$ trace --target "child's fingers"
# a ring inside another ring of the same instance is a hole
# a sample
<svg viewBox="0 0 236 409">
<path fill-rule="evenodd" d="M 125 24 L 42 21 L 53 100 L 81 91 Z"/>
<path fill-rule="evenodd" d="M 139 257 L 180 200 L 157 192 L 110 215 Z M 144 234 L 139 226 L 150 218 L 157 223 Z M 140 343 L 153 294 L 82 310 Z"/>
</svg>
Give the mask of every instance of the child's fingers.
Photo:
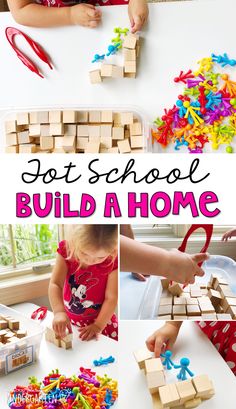
<svg viewBox="0 0 236 409">
<path fill-rule="evenodd" d="M 152 336 L 154 335 L 150 336 L 151 337 L 147 338 L 146 343 L 146 345 L 150 352 L 154 352 L 155 342 L 155 338 Z"/>
<path fill-rule="evenodd" d="M 140 281 L 146 281 L 146 280 L 145 276 L 140 273 L 132 273 L 132 276 L 136 279 Z"/>
<path fill-rule="evenodd" d="M 207 260 L 208 258 L 209 260 L 209 254 L 207 253 L 198 253 L 192 256 L 193 261 L 197 263 L 198 265 L 201 262 L 203 262 Z"/>
<path fill-rule="evenodd" d="M 156 358 L 160 357 L 161 352 L 162 352 L 164 341 L 163 342 L 163 337 L 159 335 L 157 335 L 155 340 L 154 353 Z"/>
<path fill-rule="evenodd" d="M 90 18 L 92 20 L 99 20 L 101 19 L 101 15 L 97 13 L 96 8 L 95 10 L 93 9 L 88 9 L 87 14 Z"/>
<path fill-rule="evenodd" d="M 134 33 L 141 30 L 141 29 L 143 25 L 143 18 L 142 20 L 141 16 L 136 16 L 132 19 L 134 19 L 134 24 L 132 28 L 132 32 Z"/>
<path fill-rule="evenodd" d="M 67 328 L 70 334 L 73 332 L 71 322 L 69 322 L 71 321 L 67 322 Z"/>
<path fill-rule="evenodd" d="M 95 28 L 99 25 L 100 21 L 101 20 L 97 21 L 92 20 L 92 22 L 91 20 L 88 24 L 88 27 L 93 28 Z"/>
</svg>

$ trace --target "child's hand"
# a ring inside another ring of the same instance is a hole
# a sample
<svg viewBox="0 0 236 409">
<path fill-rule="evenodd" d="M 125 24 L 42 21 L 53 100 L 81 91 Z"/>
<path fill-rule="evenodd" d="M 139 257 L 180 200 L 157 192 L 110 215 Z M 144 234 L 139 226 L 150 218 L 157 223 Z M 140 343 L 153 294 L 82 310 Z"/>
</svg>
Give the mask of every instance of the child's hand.
<svg viewBox="0 0 236 409">
<path fill-rule="evenodd" d="M 98 26 L 101 21 L 101 17 L 102 15 L 101 10 L 96 8 L 95 6 L 88 4 L 79 4 L 71 7 L 71 21 L 73 25 L 79 25 L 87 27 L 94 28 Z"/>
<path fill-rule="evenodd" d="M 182 323 L 183 322 L 177 322 L 171 321 L 173 322 L 166 322 L 164 326 L 163 326 L 158 330 L 153 333 L 146 341 L 146 345 L 147 347 L 150 351 L 155 353 L 155 357 L 159 357 L 161 353 L 165 351 L 167 349 L 172 350 L 174 344 L 178 335 L 180 327 Z"/>
<path fill-rule="evenodd" d="M 72 333 L 72 328 L 71 323 L 66 313 L 64 312 L 57 312 L 59 313 L 55 313 L 52 326 L 54 331 L 59 338 L 64 338 L 66 335 L 66 331 L 68 328 L 69 333 Z"/>
<path fill-rule="evenodd" d="M 79 330 L 80 334 L 79 337 L 82 341 L 88 341 L 94 338 L 98 339 L 98 336 L 100 332 L 101 334 L 101 329 L 95 324 L 94 323 L 84 327 L 80 327 Z"/>
<path fill-rule="evenodd" d="M 177 250 L 171 250 L 169 253 L 169 264 L 168 262 L 169 267 L 167 273 L 162 275 L 164 275 L 170 280 L 176 281 L 176 282 L 184 284 L 194 284 L 195 280 L 195 276 L 204 276 L 204 272 L 201 267 L 198 266 L 198 263 L 202 262 L 208 259 L 209 255 L 206 253 L 202 253 L 190 255 L 191 254 L 184 253 Z"/>
<path fill-rule="evenodd" d="M 233 229 L 228 231 L 223 235 L 221 240 L 224 241 L 228 241 L 228 239 L 232 239 L 231 238 L 236 236 L 236 229 Z"/>
<path fill-rule="evenodd" d="M 128 12 L 130 20 L 132 33 L 136 33 L 136 32 L 141 30 L 143 26 L 146 22 L 148 17 L 149 9 L 148 11 L 148 6 L 146 0 L 130 0 L 128 8 Z"/>
<path fill-rule="evenodd" d="M 138 280 L 139 281 L 146 281 L 146 276 L 148 279 L 149 275 L 138 273 L 132 273 L 132 277 Z"/>
</svg>

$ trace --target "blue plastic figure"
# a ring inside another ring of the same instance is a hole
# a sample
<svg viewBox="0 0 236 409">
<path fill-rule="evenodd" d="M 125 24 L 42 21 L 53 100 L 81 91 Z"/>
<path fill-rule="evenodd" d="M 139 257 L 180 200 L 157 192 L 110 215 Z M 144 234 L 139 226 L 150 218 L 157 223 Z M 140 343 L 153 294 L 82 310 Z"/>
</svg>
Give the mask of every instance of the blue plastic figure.
<svg viewBox="0 0 236 409">
<path fill-rule="evenodd" d="M 104 401 L 106 404 L 106 408 L 110 408 L 114 403 L 113 399 L 112 398 L 112 391 L 108 389 L 106 390 L 106 394 L 104 400 Z"/>
<path fill-rule="evenodd" d="M 180 147 L 184 145 L 186 146 L 190 145 L 189 144 L 184 138 L 183 136 L 180 140 L 176 140 L 175 145 L 175 150 L 180 150 Z"/>
<path fill-rule="evenodd" d="M 172 352 L 169 350 L 167 350 L 163 353 L 159 355 L 164 358 L 165 358 L 163 362 L 164 367 L 165 365 L 167 370 L 171 370 L 173 366 L 174 368 L 175 366 L 175 365 L 173 361 L 171 360 Z"/>
<path fill-rule="evenodd" d="M 102 358 L 101 356 L 99 360 L 94 360 L 93 362 L 94 366 L 108 365 L 109 363 L 113 363 L 115 360 L 115 358 L 111 356 L 107 357 L 109 358 Z"/>
<path fill-rule="evenodd" d="M 179 115 L 182 119 L 184 117 L 187 111 L 187 110 L 183 105 L 183 101 L 179 99 L 176 101 L 176 105 L 179 109 Z"/>
<path fill-rule="evenodd" d="M 194 372 L 193 374 L 188 367 L 190 363 L 190 360 L 188 358 L 184 357 L 185 358 L 181 358 L 180 363 L 180 365 L 174 365 L 175 370 L 176 369 L 181 368 L 181 369 L 178 375 L 177 376 L 178 379 L 183 381 L 186 380 L 187 380 L 187 373 L 192 377 L 194 376 Z"/>
<path fill-rule="evenodd" d="M 118 43 L 114 45 L 110 44 L 108 47 L 108 53 L 105 55 L 108 56 L 113 55 L 117 53 L 118 49 L 119 49 L 121 44 L 119 43 Z"/>
<path fill-rule="evenodd" d="M 236 60 L 232 59 L 229 59 L 228 55 L 225 52 L 222 57 L 222 55 L 220 55 L 218 56 L 214 54 L 211 55 L 213 61 L 219 64 L 223 67 L 227 66 L 225 65 L 235 66 L 236 64 Z"/>
<path fill-rule="evenodd" d="M 104 60 L 105 56 L 105 54 L 102 55 L 96 54 L 95 53 L 94 58 L 92 62 L 93 63 L 98 62 Z"/>
</svg>

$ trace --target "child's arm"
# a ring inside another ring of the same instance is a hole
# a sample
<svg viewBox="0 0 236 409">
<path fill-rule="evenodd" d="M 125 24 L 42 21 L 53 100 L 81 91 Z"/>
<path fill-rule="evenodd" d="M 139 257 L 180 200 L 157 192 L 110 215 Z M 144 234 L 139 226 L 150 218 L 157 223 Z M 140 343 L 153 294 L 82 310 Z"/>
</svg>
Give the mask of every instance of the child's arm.
<svg viewBox="0 0 236 409">
<path fill-rule="evenodd" d="M 91 27 L 96 27 L 99 23 L 101 19 L 101 12 L 92 5 L 86 4 L 80 4 L 70 7 L 63 7 L 59 8 L 55 7 L 45 7 L 34 2 L 36 1 L 26 0 L 8 0 L 8 6 L 16 22 L 25 26 L 38 27 L 52 27 L 70 25 L 79 25 Z"/>
<path fill-rule="evenodd" d="M 131 29 L 132 33 L 137 33 L 135 32 L 140 31 L 146 22 L 147 21 L 149 12 L 147 2 L 146 0 L 130 0 L 129 2 L 128 11 L 131 25 Z"/>
<path fill-rule="evenodd" d="M 161 353 L 168 349 L 168 350 L 172 350 L 174 344 L 177 338 L 182 322 L 180 321 L 168 321 L 170 322 L 166 322 L 164 326 L 163 326 L 158 330 L 153 333 L 146 341 L 146 343 L 147 347 L 150 351 L 155 353 L 155 357 L 159 357 Z"/>
<path fill-rule="evenodd" d="M 175 250 L 169 251 L 135 241 L 123 236 L 120 236 L 120 255 L 121 271 L 130 271 L 144 274 L 148 274 L 162 276 L 174 281 L 185 284 L 189 283 L 193 284 L 195 280 L 195 276 L 204 276 L 204 271 L 197 264 L 204 261 L 208 258 L 208 254 L 197 254 L 191 255 Z"/>
<path fill-rule="evenodd" d="M 53 329 L 57 335 L 61 338 L 66 337 L 66 329 L 68 329 L 70 334 L 72 331 L 72 329 L 70 321 L 65 311 L 63 300 L 63 288 L 66 277 L 67 271 L 67 266 L 65 261 L 61 255 L 57 253 L 56 262 L 52 274 L 49 285 L 49 298 L 52 309 L 54 314 L 53 325 Z"/>
<path fill-rule="evenodd" d="M 129 224 L 121 225 L 120 226 L 120 234 L 124 236 L 134 240 L 135 239 L 134 234 L 132 228 L 133 227 Z M 132 273 L 133 277 L 140 281 L 146 281 L 146 279 L 144 275 L 139 273 Z"/>
<path fill-rule="evenodd" d="M 79 329 L 80 335 L 81 340 L 87 341 L 97 336 L 106 326 L 108 322 L 114 313 L 115 309 L 117 305 L 118 295 L 118 270 L 114 270 L 114 271 L 110 273 L 108 278 L 105 295 L 105 298 L 100 311 L 97 318 L 93 324 L 83 327 Z"/>
<path fill-rule="evenodd" d="M 223 235 L 221 240 L 224 241 L 228 241 L 228 239 L 232 239 L 231 238 L 236 236 L 236 229 L 232 229 L 228 231 Z"/>
</svg>

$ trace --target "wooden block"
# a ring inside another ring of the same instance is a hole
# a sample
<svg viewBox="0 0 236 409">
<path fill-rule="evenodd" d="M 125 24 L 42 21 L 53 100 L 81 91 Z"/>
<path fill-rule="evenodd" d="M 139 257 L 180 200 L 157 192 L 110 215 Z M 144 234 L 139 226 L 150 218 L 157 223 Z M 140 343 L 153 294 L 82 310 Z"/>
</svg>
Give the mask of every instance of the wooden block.
<svg viewBox="0 0 236 409">
<path fill-rule="evenodd" d="M 108 149 L 107 153 L 119 153 L 118 147 L 113 147 L 109 149 Z"/>
<path fill-rule="evenodd" d="M 87 123 L 88 121 L 88 112 L 86 111 L 78 111 L 77 114 L 77 122 L 80 123 Z"/>
<path fill-rule="evenodd" d="M 180 404 L 182 404 L 192 399 L 196 396 L 196 392 L 190 379 L 185 381 L 177 382 L 176 385 L 176 387 L 180 397 Z"/>
<path fill-rule="evenodd" d="M 63 148 L 64 141 L 64 137 L 62 136 L 60 137 L 55 137 L 54 140 L 54 153 L 56 148 L 57 149 Z M 64 150 L 63 151 L 65 154 Z"/>
<path fill-rule="evenodd" d="M 89 132 L 88 125 L 78 125 L 77 128 L 77 136 L 80 137 L 89 137 Z"/>
<path fill-rule="evenodd" d="M 117 143 L 119 151 L 119 153 L 125 154 L 126 153 L 130 153 L 131 151 L 131 149 L 128 138 L 123 140 L 119 140 Z"/>
<path fill-rule="evenodd" d="M 112 130 L 112 139 L 116 140 L 120 140 L 124 139 L 124 127 L 122 126 L 118 127 L 117 125 L 117 127 L 113 127 Z"/>
<path fill-rule="evenodd" d="M 49 132 L 50 136 L 59 136 L 64 135 L 65 128 L 63 123 L 51 123 L 49 127 Z"/>
<path fill-rule="evenodd" d="M 174 300 L 174 305 L 185 305 L 187 304 L 187 300 L 186 298 L 181 296 L 182 297 L 176 297 L 175 295 Z"/>
<path fill-rule="evenodd" d="M 30 124 L 29 127 L 29 136 L 34 137 L 40 137 L 41 133 L 41 125 L 39 124 Z"/>
<path fill-rule="evenodd" d="M 201 403 L 202 402 L 201 398 L 195 398 L 185 403 L 184 406 L 185 409 L 192 409 L 198 407 Z"/>
<path fill-rule="evenodd" d="M 201 287 L 201 292 L 203 296 L 206 296 L 208 292 L 208 289 L 206 288 L 202 289 Z"/>
<path fill-rule="evenodd" d="M 187 304 L 190 305 L 198 305 L 199 303 L 197 298 L 190 298 L 192 297 L 185 299 L 187 300 Z"/>
<path fill-rule="evenodd" d="M 186 300 L 191 298 L 190 293 L 186 293 L 188 292 L 184 293 L 186 292 L 182 292 L 181 297 L 187 298 L 186 299 Z"/>
<path fill-rule="evenodd" d="M 177 389 L 176 384 L 168 384 L 159 388 L 159 394 L 161 402 L 163 406 L 163 408 L 166 408 L 173 407 L 180 403 L 180 397 Z"/>
<path fill-rule="evenodd" d="M 82 137 L 77 137 L 77 143 L 76 148 L 80 150 L 83 150 L 84 151 L 87 147 L 89 140 L 88 138 Z"/>
<path fill-rule="evenodd" d="M 220 304 L 222 300 L 222 296 L 221 296 L 220 292 L 219 292 L 215 290 L 210 289 L 208 292 L 208 296 L 211 301 L 211 302 L 214 307 Z"/>
<path fill-rule="evenodd" d="M 163 289 L 168 289 L 170 282 L 167 278 L 161 278 L 161 284 Z"/>
<path fill-rule="evenodd" d="M 124 67 L 122 66 L 113 65 L 112 68 L 112 78 L 123 78 L 124 76 Z"/>
<path fill-rule="evenodd" d="M 89 140 L 91 140 L 95 138 L 95 139 L 99 139 L 101 135 L 101 126 L 97 125 L 89 125 L 88 128 L 89 136 Z"/>
<path fill-rule="evenodd" d="M 93 110 L 95 111 L 90 111 L 89 114 L 89 122 L 92 123 L 100 123 L 101 121 L 101 111 L 97 111 Z"/>
<path fill-rule="evenodd" d="M 124 73 L 124 77 L 127 78 L 136 78 L 136 73 Z"/>
<path fill-rule="evenodd" d="M 218 287 L 220 285 L 229 285 L 228 281 L 225 279 L 221 277 L 216 277 L 213 284 L 213 287 L 216 291 Z"/>
<path fill-rule="evenodd" d="M 66 152 L 75 152 L 76 138 L 75 136 L 64 136 L 63 139 L 63 148 L 65 151 Z"/>
<path fill-rule="evenodd" d="M 49 342 L 54 343 L 55 338 L 56 340 L 55 334 L 52 328 L 50 327 L 46 327 L 45 334 L 45 339 Z"/>
<path fill-rule="evenodd" d="M 4 320 L 0 320 L 0 330 L 2 330 L 8 328 L 8 323 Z"/>
<path fill-rule="evenodd" d="M 160 305 L 172 305 L 173 303 L 173 302 L 172 298 L 168 297 L 164 297 L 162 298 L 161 298 L 159 306 Z"/>
<path fill-rule="evenodd" d="M 33 140 L 33 138 L 29 136 L 29 131 L 22 131 L 24 132 L 19 132 L 18 135 L 18 143 L 20 144 L 24 144 L 31 143 Z"/>
<path fill-rule="evenodd" d="M 133 136 L 137 136 L 142 135 L 142 124 L 139 122 L 134 122 L 134 123 L 130 125 L 130 135 Z"/>
<path fill-rule="evenodd" d="M 158 311 L 158 316 L 169 315 L 173 314 L 172 313 L 172 304 L 168 304 L 170 305 L 160 305 Z"/>
<path fill-rule="evenodd" d="M 172 295 L 176 296 L 180 296 L 182 293 L 182 287 L 180 286 L 181 285 L 175 282 L 173 282 L 170 286 L 169 284 L 168 290 Z"/>
<path fill-rule="evenodd" d="M 188 318 L 188 316 L 184 315 L 173 315 L 173 320 L 176 321 L 181 321 L 189 319 Z"/>
<path fill-rule="evenodd" d="M 100 138 L 101 148 L 109 149 L 112 148 L 112 138 L 110 137 L 102 137 Z"/>
<path fill-rule="evenodd" d="M 27 336 L 27 331 L 26 330 L 22 330 L 20 329 L 16 331 L 16 334 L 17 338 L 21 339 Z"/>
<path fill-rule="evenodd" d="M 152 358 L 145 361 L 145 371 L 146 375 L 148 373 L 155 372 L 164 371 L 163 365 L 161 359 L 159 358 Z"/>
<path fill-rule="evenodd" d="M 64 127 L 64 136 L 71 136 L 76 137 L 77 135 L 77 128 L 76 124 L 66 124 Z"/>
<path fill-rule="evenodd" d="M 130 61 L 136 61 L 136 50 L 134 49 L 123 48 L 124 60 L 125 62 Z"/>
<path fill-rule="evenodd" d="M 40 125 L 40 133 L 41 137 L 49 137 L 50 135 L 50 125 L 47 125 L 43 124 L 45 125 Z"/>
<path fill-rule="evenodd" d="M 168 321 L 172 320 L 172 315 L 162 315 L 164 316 L 159 316 L 155 319 L 159 320 Z M 181 318 L 182 320 L 182 317 Z"/>
<path fill-rule="evenodd" d="M 53 153 L 57 153 L 56 154 L 60 153 L 61 155 L 61 153 L 65 154 L 65 152 L 63 148 L 54 148 L 53 151 Z"/>
<path fill-rule="evenodd" d="M 213 288 L 215 280 L 219 278 L 221 278 L 221 276 L 217 274 L 211 274 L 209 282 L 209 286 L 212 288 Z"/>
<path fill-rule="evenodd" d="M 202 303 L 203 304 L 199 304 L 199 307 L 202 314 L 210 314 L 215 313 L 215 310 L 213 306 L 211 305 L 213 304 L 207 303 L 206 304 Z"/>
<path fill-rule="evenodd" d="M 6 121 L 5 124 L 5 130 L 6 134 L 14 133 L 17 132 L 17 124 L 16 120 L 12 120 L 10 121 Z"/>
<path fill-rule="evenodd" d="M 106 125 L 101 125 L 101 138 L 112 138 L 112 125 L 108 125 L 110 124 Z"/>
<path fill-rule="evenodd" d="M 143 140 L 143 136 L 141 135 L 137 136 L 131 136 L 130 141 L 131 139 L 131 148 L 142 148 L 144 144 Z"/>
<path fill-rule="evenodd" d="M 77 111 L 69 110 L 65 110 L 67 111 L 63 111 L 63 117 L 62 122 L 66 124 L 75 124 L 77 121 Z"/>
<path fill-rule="evenodd" d="M 192 382 L 194 387 L 196 391 L 196 395 L 197 399 L 198 397 L 206 399 L 214 393 L 214 390 L 213 385 L 211 381 L 207 375 L 200 375 L 192 378 Z"/>
<path fill-rule="evenodd" d="M 218 290 L 223 298 L 227 297 L 236 298 L 236 294 L 233 293 L 230 287 L 231 286 L 225 285 L 219 285 L 217 288 L 217 292 Z"/>
<path fill-rule="evenodd" d="M 186 305 L 174 305 L 173 308 L 173 315 L 175 316 L 179 316 L 186 315 Z"/>
<path fill-rule="evenodd" d="M 22 154 L 27 154 L 36 153 L 37 148 L 35 144 L 22 144 L 24 145 L 19 145 L 19 153 Z"/>
<path fill-rule="evenodd" d="M 199 285 L 195 284 L 193 285 L 191 285 L 190 288 L 190 294 L 192 298 L 201 297 L 202 295 L 201 290 Z"/>
<path fill-rule="evenodd" d="M 136 61 L 126 61 L 124 67 L 124 73 L 127 74 L 136 74 Z"/>
<path fill-rule="evenodd" d="M 160 399 L 159 393 L 155 393 L 157 394 L 153 394 L 152 397 L 152 408 L 155 409 L 162 409 L 163 407 L 161 402 Z"/>
<path fill-rule="evenodd" d="M 10 133 L 12 134 L 7 134 L 6 137 L 6 145 L 9 146 L 13 146 L 18 144 L 18 137 L 17 133 Z"/>
<path fill-rule="evenodd" d="M 113 120 L 114 126 L 118 126 L 116 125 L 120 126 L 121 124 L 121 113 L 119 112 L 113 112 Z"/>
<path fill-rule="evenodd" d="M 137 38 L 134 34 L 130 33 L 126 36 L 125 37 L 123 43 L 123 48 L 134 49 L 135 49 L 137 42 Z"/>
<path fill-rule="evenodd" d="M 231 315 L 232 319 L 235 320 L 236 318 L 236 307 L 234 306 L 230 306 L 226 312 L 226 313 Z"/>
<path fill-rule="evenodd" d="M 98 84 L 102 82 L 101 71 L 100 69 L 96 69 L 98 70 L 94 70 L 89 72 L 90 82 L 93 84 Z"/>
<path fill-rule="evenodd" d="M 133 124 L 134 120 L 134 116 L 132 112 L 122 112 L 120 115 L 120 120 L 122 125 L 129 125 Z"/>
<path fill-rule="evenodd" d="M 58 347 L 59 348 L 61 348 L 61 339 L 55 337 L 53 341 L 54 345 Z"/>
<path fill-rule="evenodd" d="M 144 369 L 145 367 L 145 361 L 152 358 L 152 353 L 146 348 L 145 348 L 138 350 L 134 351 L 134 355 L 135 359 L 138 364 L 140 369 Z"/>
<path fill-rule="evenodd" d="M 112 64 L 102 64 L 101 67 L 101 76 L 102 78 L 107 77 L 112 77 L 112 66 L 113 68 Z"/>
<path fill-rule="evenodd" d="M 101 142 L 95 141 L 89 141 L 87 146 L 85 150 L 85 153 L 89 153 L 94 154 L 99 153 L 100 143 Z"/>
<path fill-rule="evenodd" d="M 10 154 L 8 153 L 13 154 L 11 153 L 15 154 L 18 154 L 19 152 L 19 147 L 18 145 L 16 146 L 9 146 L 5 147 L 5 153 Z"/>
<path fill-rule="evenodd" d="M 50 150 L 54 148 L 54 138 L 51 136 L 43 136 L 45 137 L 40 137 L 40 149 L 43 150 Z"/>
<path fill-rule="evenodd" d="M 29 113 L 27 112 L 23 113 L 17 113 L 17 125 L 29 125 Z"/>
<path fill-rule="evenodd" d="M 217 319 L 220 321 L 228 321 L 232 320 L 231 314 L 223 313 L 225 314 L 217 314 Z"/>
<path fill-rule="evenodd" d="M 113 122 L 113 111 L 101 111 L 101 123 L 105 123 L 112 124 Z"/>
<path fill-rule="evenodd" d="M 8 325 L 10 326 L 8 327 L 12 330 L 19 330 L 20 326 L 20 322 L 16 320 L 11 320 Z"/>
<path fill-rule="evenodd" d="M 203 313 L 201 317 L 202 320 L 205 321 L 209 321 L 207 320 L 212 321 L 216 321 L 217 317 L 216 312 L 215 314 L 213 313 L 211 314 Z"/>
<path fill-rule="evenodd" d="M 60 124 L 62 121 L 62 112 L 60 111 L 49 111 L 49 123 L 52 124 Z"/>
<path fill-rule="evenodd" d="M 236 306 L 236 298 L 228 297 L 225 298 L 221 300 L 221 305 L 224 313 L 225 312 L 226 312 L 230 306 Z"/>
<path fill-rule="evenodd" d="M 158 392 L 159 388 L 165 385 L 166 383 L 165 377 L 164 370 L 159 370 L 161 371 L 150 372 L 146 373 L 146 377 L 147 383 L 148 388 L 151 394 Z M 150 360 L 148 360 L 144 362 L 148 362 Z"/>
<path fill-rule="evenodd" d="M 72 341 L 65 341 L 62 339 L 61 338 L 60 343 L 62 348 L 66 350 L 69 349 L 73 348 L 72 347 Z"/>
<path fill-rule="evenodd" d="M 197 305 L 187 305 L 187 315 L 190 316 L 201 316 L 201 314 L 200 307 Z"/>
</svg>

